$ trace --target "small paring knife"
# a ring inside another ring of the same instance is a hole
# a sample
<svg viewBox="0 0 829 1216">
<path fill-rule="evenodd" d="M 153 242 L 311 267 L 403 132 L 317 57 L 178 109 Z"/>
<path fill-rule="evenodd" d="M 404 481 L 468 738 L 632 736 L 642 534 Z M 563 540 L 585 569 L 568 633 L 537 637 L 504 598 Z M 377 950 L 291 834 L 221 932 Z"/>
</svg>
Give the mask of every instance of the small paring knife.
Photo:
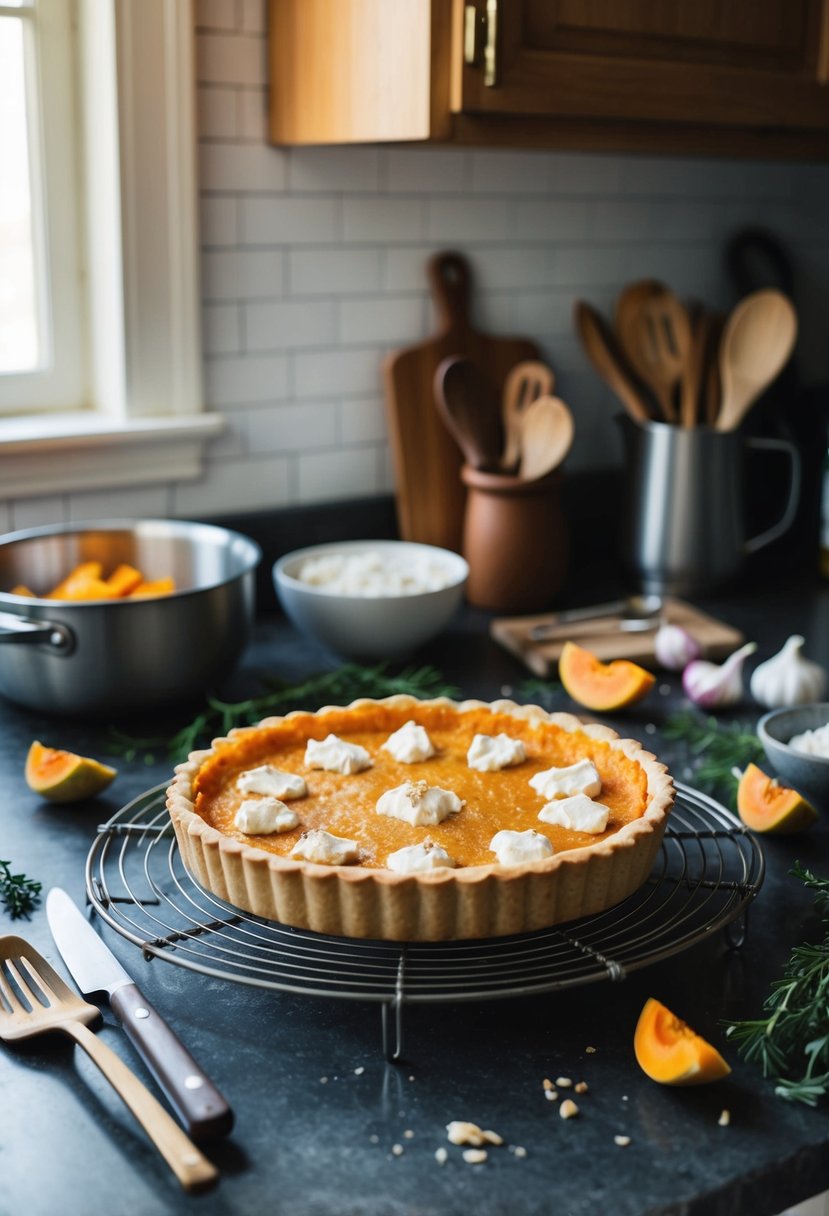
<svg viewBox="0 0 829 1216">
<path fill-rule="evenodd" d="M 47 919 L 58 950 L 83 996 L 104 993 L 127 1036 L 158 1082 L 183 1126 L 194 1140 L 215 1139 L 228 1133 L 233 1125 L 233 1112 L 226 1101 L 159 1013 L 153 1007 L 68 894 L 60 888 L 52 888 L 48 894 L 46 904 Z"/>
</svg>

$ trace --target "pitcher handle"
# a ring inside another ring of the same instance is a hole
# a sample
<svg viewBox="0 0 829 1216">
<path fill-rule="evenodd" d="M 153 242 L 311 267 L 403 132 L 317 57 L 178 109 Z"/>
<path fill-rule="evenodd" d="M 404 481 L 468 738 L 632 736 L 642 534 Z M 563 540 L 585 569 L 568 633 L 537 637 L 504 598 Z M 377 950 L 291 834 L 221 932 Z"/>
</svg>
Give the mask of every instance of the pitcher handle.
<svg viewBox="0 0 829 1216">
<path fill-rule="evenodd" d="M 764 531 L 745 541 L 743 547 L 744 554 L 750 554 L 771 543 L 786 533 L 794 521 L 800 495 L 801 481 L 801 457 L 794 444 L 786 440 L 781 440 L 770 438 L 750 437 L 745 440 L 747 447 L 757 450 L 778 451 L 783 452 L 788 458 L 791 466 L 789 495 L 783 512 L 779 520 Z"/>
</svg>

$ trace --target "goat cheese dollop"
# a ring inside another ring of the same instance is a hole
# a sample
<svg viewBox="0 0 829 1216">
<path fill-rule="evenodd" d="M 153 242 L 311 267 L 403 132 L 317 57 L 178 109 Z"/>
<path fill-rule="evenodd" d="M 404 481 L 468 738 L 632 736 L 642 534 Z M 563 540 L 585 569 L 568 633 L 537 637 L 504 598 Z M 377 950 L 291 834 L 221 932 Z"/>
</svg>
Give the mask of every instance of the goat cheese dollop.
<svg viewBox="0 0 829 1216">
<path fill-rule="evenodd" d="M 320 864 L 337 865 L 353 863 L 359 859 L 359 847 L 355 841 L 338 837 L 322 829 L 313 829 L 302 834 L 290 853 L 291 858 L 315 862 Z"/>
<path fill-rule="evenodd" d="M 242 802 L 234 817 L 235 826 L 241 831 L 250 835 L 266 835 L 291 831 L 299 825 L 299 818 L 295 812 L 278 799 L 270 797 L 260 797 Z"/>
<path fill-rule="evenodd" d="M 284 801 L 306 796 L 307 792 L 306 782 L 301 776 L 283 771 L 271 765 L 263 765 L 242 773 L 237 780 L 237 789 L 244 794 L 257 794 L 270 796 Z"/>
<path fill-rule="evenodd" d="M 546 804 L 538 814 L 538 818 L 544 822 L 559 825 L 572 830 L 593 834 L 601 833 L 606 829 L 609 816 L 609 808 L 603 804 L 594 801 L 581 793 L 570 797 L 555 800 Z"/>
<path fill-rule="evenodd" d="M 425 728 L 412 721 L 408 721 L 390 736 L 382 746 L 383 750 L 387 751 L 399 762 L 409 764 L 421 762 L 435 755 L 435 748 Z"/>
<path fill-rule="evenodd" d="M 406 822 L 413 826 L 435 826 L 462 809 L 463 802 L 454 792 L 437 787 L 429 787 L 426 781 L 416 782 L 408 781 L 399 786 L 384 792 L 375 804 L 377 813 Z"/>
<path fill-rule="evenodd" d="M 526 758 L 526 751 L 522 741 L 502 733 L 495 736 L 476 734 L 467 752 L 467 764 L 472 769 L 486 772 L 497 771 L 523 762 Z"/>
<path fill-rule="evenodd" d="M 592 798 L 600 793 L 602 785 L 600 776 L 594 763 L 589 760 L 582 760 L 569 766 L 548 769 L 537 773 L 530 779 L 529 785 L 547 800 L 579 794 Z"/>
<path fill-rule="evenodd" d="M 490 850 L 496 854 L 498 862 L 503 865 L 517 865 L 546 859 L 554 854 L 553 845 L 546 836 L 533 829 L 518 831 L 505 829 L 496 833 L 490 841 Z"/>
<path fill-rule="evenodd" d="M 371 767 L 371 758 L 367 750 L 359 745 L 347 742 L 333 734 L 329 734 L 323 741 L 309 740 L 306 746 L 305 763 L 312 768 L 350 775 Z"/>
<path fill-rule="evenodd" d="M 421 843 L 404 847 L 389 855 L 386 862 L 387 868 L 401 874 L 421 873 L 440 868 L 454 867 L 456 863 L 447 851 L 440 845 L 430 841 L 426 841 Z"/>
</svg>

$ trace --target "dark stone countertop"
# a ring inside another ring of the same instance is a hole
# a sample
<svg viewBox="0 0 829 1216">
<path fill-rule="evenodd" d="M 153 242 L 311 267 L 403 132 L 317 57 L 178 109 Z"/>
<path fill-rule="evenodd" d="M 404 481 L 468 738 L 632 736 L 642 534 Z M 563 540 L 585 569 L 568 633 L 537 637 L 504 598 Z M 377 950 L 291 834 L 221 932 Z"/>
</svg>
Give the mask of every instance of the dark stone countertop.
<svg viewBox="0 0 829 1216">
<path fill-rule="evenodd" d="M 825 874 L 829 868 L 829 814 L 806 836 L 763 839 L 767 877 L 749 915 L 747 942 L 732 951 L 722 932 L 619 983 L 602 982 L 517 1000 L 405 1006 L 405 1062 L 384 1062 L 379 1005 L 270 991 L 202 975 L 162 961 L 146 962 L 138 948 L 105 925 L 102 935 L 233 1103 L 237 1122 L 230 1139 L 207 1149 L 222 1171 L 219 1186 L 203 1196 L 186 1196 L 118 1098 L 81 1051 L 51 1037 L 0 1050 L 0 1214 L 148 1216 L 190 1210 L 213 1214 L 312 1216 L 540 1215 L 593 1216 L 772 1214 L 829 1187 L 829 1108 L 811 1109 L 775 1098 L 771 1084 L 727 1046 L 721 1021 L 760 1015 L 764 997 L 795 944 L 819 930 L 810 894 L 788 873 L 797 859 Z M 98 826 L 132 798 L 171 775 L 167 760 L 117 762 L 120 775 L 103 797 L 63 809 L 42 802 L 27 789 L 22 773 L 31 739 L 106 759 L 111 758 L 109 725 L 55 718 L 0 706 L 0 856 L 49 887 L 58 884 L 83 903 L 84 863 Z M 684 1090 L 657 1086 L 638 1069 L 631 1040 L 642 1003 L 653 994 L 725 1051 L 734 1072 L 719 1084 Z M 808 585 L 793 593 L 735 593 L 703 606 L 746 631 L 767 658 L 793 631 L 805 634 L 811 655 L 829 667 L 829 589 Z M 465 695 L 493 699 L 509 686 L 517 696 L 527 673 L 488 638 L 488 615 L 467 610 L 447 633 L 415 658 L 436 665 Z M 227 694 L 233 699 L 258 689 L 261 674 L 293 680 L 333 664 L 332 660 L 274 616 L 263 621 Z M 666 717 L 681 701 L 676 678 L 665 678 L 644 704 L 605 722 L 645 742 L 683 778 L 688 756 L 660 735 Z M 467 1118 L 526 1148 L 526 1158 L 495 1148 L 484 1166 L 467 1166 L 446 1139 L 445 1123 Z M 542 1078 L 563 1075 L 589 1082 L 578 1119 L 564 1121 L 542 1091 Z M 29 921 L 12 921 L 0 910 L 0 933 L 23 933 L 65 974 L 40 906 Z M 100 1035 L 155 1088 L 107 1008 Z M 159 730 L 158 720 L 122 724 L 134 733 Z M 759 710 L 746 702 L 736 715 L 753 725 Z M 189 719 L 189 711 L 160 724 L 171 731 Z M 449 1160 L 440 1167 L 433 1153 L 445 1144 Z M 723 1108 L 731 1111 L 730 1127 L 717 1125 Z M 617 1133 L 631 1137 L 629 1148 L 614 1145 Z M 561 693 L 554 708 L 574 708 Z"/>
</svg>

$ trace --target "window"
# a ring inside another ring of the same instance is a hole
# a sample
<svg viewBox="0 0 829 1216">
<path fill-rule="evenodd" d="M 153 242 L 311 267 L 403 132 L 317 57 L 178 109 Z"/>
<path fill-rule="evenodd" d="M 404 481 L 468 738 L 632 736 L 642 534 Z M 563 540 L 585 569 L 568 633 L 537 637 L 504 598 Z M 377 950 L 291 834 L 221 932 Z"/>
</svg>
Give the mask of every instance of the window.
<svg viewBox="0 0 829 1216">
<path fill-rule="evenodd" d="M 88 403 L 86 321 L 81 276 L 79 198 L 77 168 L 73 5 L 63 0 L 18 0 L 17 4 L 0 3 L 0 293 L 0 413 L 18 413 L 33 409 L 78 408 Z"/>
<path fill-rule="evenodd" d="M 183 0 L 0 0 L 0 285 L 15 305 L 5 313 L 0 298 L 0 328 L 10 315 L 9 329 L 0 334 L 0 495 L 8 499 L 67 490 L 175 480 L 199 475 L 204 444 L 222 428 L 223 418 L 203 411 L 198 284 L 192 2 Z M 7 151 L 15 166 L 14 177 L 4 171 Z M 15 282 L 4 283 L 7 266 L 14 267 Z M 63 395 L 46 391 L 49 375 Z"/>
</svg>

